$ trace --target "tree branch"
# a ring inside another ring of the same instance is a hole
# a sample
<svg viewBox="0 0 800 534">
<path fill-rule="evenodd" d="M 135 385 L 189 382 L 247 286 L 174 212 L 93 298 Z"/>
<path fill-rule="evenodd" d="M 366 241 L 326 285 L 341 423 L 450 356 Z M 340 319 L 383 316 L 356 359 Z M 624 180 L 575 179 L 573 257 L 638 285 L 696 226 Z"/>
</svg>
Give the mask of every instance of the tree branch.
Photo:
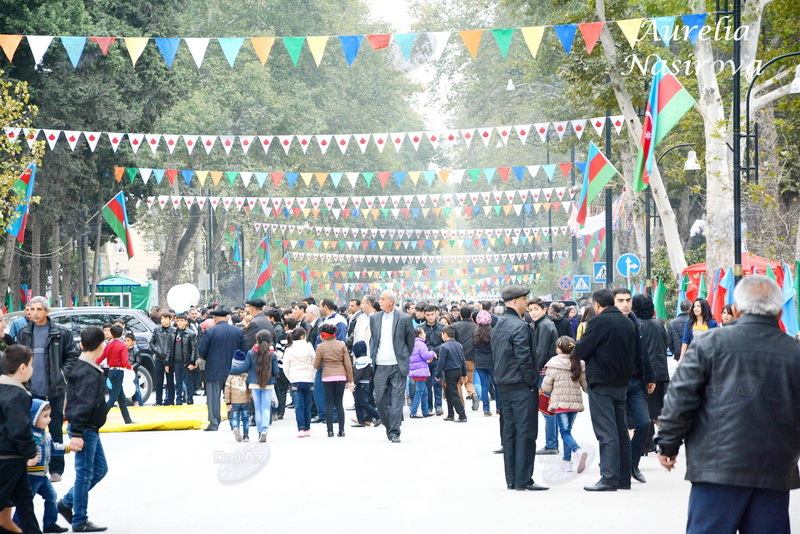
<svg viewBox="0 0 800 534">
<path fill-rule="evenodd" d="M 791 84 L 786 84 L 780 87 L 757 98 L 751 98 L 750 114 L 753 115 L 779 98 L 789 94 L 791 86 Z"/>
</svg>

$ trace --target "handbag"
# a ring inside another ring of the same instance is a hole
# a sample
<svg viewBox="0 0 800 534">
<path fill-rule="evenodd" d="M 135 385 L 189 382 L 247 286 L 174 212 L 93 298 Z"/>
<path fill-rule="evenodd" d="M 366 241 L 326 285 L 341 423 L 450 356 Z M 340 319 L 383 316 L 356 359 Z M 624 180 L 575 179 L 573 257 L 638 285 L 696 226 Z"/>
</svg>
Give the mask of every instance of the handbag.
<svg viewBox="0 0 800 534">
<path fill-rule="evenodd" d="M 541 390 L 539 390 L 538 403 L 538 411 L 546 415 L 556 415 L 552 410 L 551 412 L 549 406 L 550 402 L 550 395 L 546 394 Z"/>
</svg>

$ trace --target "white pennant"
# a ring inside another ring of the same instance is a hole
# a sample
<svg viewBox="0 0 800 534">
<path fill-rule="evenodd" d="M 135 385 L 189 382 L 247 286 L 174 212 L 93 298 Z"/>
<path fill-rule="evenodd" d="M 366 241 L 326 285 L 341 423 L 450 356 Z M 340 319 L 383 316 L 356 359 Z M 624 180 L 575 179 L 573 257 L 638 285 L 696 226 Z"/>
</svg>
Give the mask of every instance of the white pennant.
<svg viewBox="0 0 800 534">
<path fill-rule="evenodd" d="M 428 38 L 431 48 L 431 53 L 430 60 L 435 61 L 440 59 L 449 39 L 451 32 L 447 31 L 443 31 L 439 32 L 427 32 L 426 35 Z"/>
<path fill-rule="evenodd" d="M 473 138 L 474 136 L 474 129 L 464 129 L 460 130 L 462 136 L 467 146 L 470 146 Z"/>
<path fill-rule="evenodd" d="M 38 66 L 42 64 L 43 56 L 45 54 L 54 38 L 53 36 L 46 36 L 26 35 L 27 40 L 35 61 L 35 65 Z"/>
<path fill-rule="evenodd" d="M 253 172 L 239 172 L 240 175 L 245 188 L 248 187 L 253 175 Z"/>
<path fill-rule="evenodd" d="M 611 122 L 615 129 L 617 133 L 618 134 L 619 134 L 621 130 L 624 123 L 624 116 L 622 115 L 619 115 L 615 116 L 611 116 L 610 118 Z"/>
<path fill-rule="evenodd" d="M 213 148 L 216 141 L 216 135 L 200 135 L 201 143 L 207 154 L 209 154 Z"/>
<path fill-rule="evenodd" d="M 145 134 L 145 141 L 150 148 L 153 154 L 157 154 L 156 153 L 160 139 L 160 134 Z"/>
<path fill-rule="evenodd" d="M 198 69 L 201 67 L 207 48 L 209 44 L 210 38 L 183 38 L 188 47 Z"/>
<path fill-rule="evenodd" d="M 219 138 L 224 150 L 225 150 L 226 155 L 229 155 L 235 141 L 235 136 L 231 135 L 220 135 Z"/>
<path fill-rule="evenodd" d="M 304 154 L 306 153 L 311 141 L 312 136 L 308 135 L 297 135 L 298 144 L 299 143 Z"/>
<path fill-rule="evenodd" d="M 238 138 L 241 147 L 244 154 L 247 154 L 254 141 L 254 135 L 239 135 Z"/>
<path fill-rule="evenodd" d="M 112 147 L 113 152 L 116 152 L 122 140 L 124 134 L 118 133 L 107 132 L 106 134 Z"/>
<path fill-rule="evenodd" d="M 534 123 L 534 127 L 536 131 L 539 135 L 543 143 L 546 142 L 549 127 L 549 123 Z"/>
<path fill-rule="evenodd" d="M 174 150 L 178 143 L 179 135 L 169 134 L 163 134 L 163 138 L 166 145 L 170 154 L 173 154 Z"/>
<path fill-rule="evenodd" d="M 374 143 L 381 154 L 387 143 L 387 139 L 388 133 L 373 133 L 372 135 Z"/>
<path fill-rule="evenodd" d="M 342 135 L 334 135 L 335 141 L 336 139 L 336 144 L 339 148 L 342 154 L 345 154 L 347 149 L 349 145 L 350 138 L 350 134 L 346 134 Z"/>
<path fill-rule="evenodd" d="M 507 146 L 511 128 L 510 126 L 501 126 L 496 128 L 497 133 L 499 137 L 502 142 L 503 146 Z"/>
<path fill-rule="evenodd" d="M 409 139 L 411 142 L 415 150 L 418 150 L 422 137 L 422 132 L 409 132 L 408 135 Z"/>
<path fill-rule="evenodd" d="M 45 129 L 43 131 L 48 144 L 50 149 L 53 150 L 61 132 L 60 130 L 49 130 Z"/>
<path fill-rule="evenodd" d="M 16 127 L 4 127 L 4 130 L 9 140 L 10 141 L 15 143 L 19 142 L 20 133 L 22 128 Z"/>
<path fill-rule="evenodd" d="M 179 209 L 180 206 L 182 202 L 183 198 L 182 196 L 172 196 L 171 199 L 172 205 L 175 210 Z"/>
<path fill-rule="evenodd" d="M 578 139 L 582 139 L 581 138 L 586 126 L 586 119 L 578 119 L 570 121 L 573 129 Z"/>
<path fill-rule="evenodd" d="M 532 166 L 527 166 L 528 171 L 532 178 L 535 178 L 539 171 L 540 167 L 540 165 L 530 165 Z"/>
<path fill-rule="evenodd" d="M 163 209 L 169 202 L 169 196 L 158 195 L 158 202 L 160 209 L 164 210 Z"/>
<path fill-rule="evenodd" d="M 528 124 L 526 125 L 515 125 L 514 127 L 522 144 L 526 144 L 527 136 L 529 135 L 532 124 Z"/>
<path fill-rule="evenodd" d="M 369 144 L 370 134 L 354 134 L 354 139 L 356 143 L 360 149 L 363 155 L 366 150 Z"/>
<path fill-rule="evenodd" d="M 139 172 L 141 176 L 144 183 L 145 184 L 147 184 L 150 178 L 152 173 L 152 169 L 150 168 L 139 168 Z"/>
<path fill-rule="evenodd" d="M 139 148 L 141 147 L 142 142 L 144 138 L 144 134 L 138 133 L 127 133 L 128 140 L 134 153 L 137 153 Z"/>
<path fill-rule="evenodd" d="M 147 201 L 148 209 L 152 208 L 152 207 L 155 202 L 155 197 L 149 196 L 148 198 L 147 196 Z"/>
<path fill-rule="evenodd" d="M 553 122 L 553 126 L 560 140 L 562 140 L 565 133 L 567 129 L 568 123 L 567 121 L 561 121 L 559 122 Z"/>
<path fill-rule="evenodd" d="M 602 134 L 606 119 L 605 117 L 597 117 L 589 119 L 589 121 L 594 128 L 598 135 L 598 136 L 602 136 Z"/>
<path fill-rule="evenodd" d="M 67 140 L 69 146 L 72 151 L 74 151 L 77 143 L 80 138 L 80 131 L 64 131 L 64 135 Z"/>
<path fill-rule="evenodd" d="M 405 132 L 399 132 L 397 133 L 390 133 L 389 135 L 392 142 L 397 152 L 399 152 L 403 141 L 405 137 Z"/>
<path fill-rule="evenodd" d="M 478 135 L 483 142 L 485 147 L 488 148 L 488 145 L 491 138 L 491 134 L 493 129 L 491 126 L 487 128 L 478 128 Z"/>
<path fill-rule="evenodd" d="M 34 128 L 30 128 L 25 130 L 25 139 L 27 143 L 29 148 L 32 148 L 38 136 L 39 130 Z"/>
<path fill-rule="evenodd" d="M 267 153 L 273 141 L 274 136 L 268 135 L 258 135 L 259 143 L 262 147 L 265 153 Z"/>
<path fill-rule="evenodd" d="M 193 150 L 197 144 L 198 135 L 185 135 L 184 133 L 183 137 L 185 145 L 189 154 L 191 155 Z"/>
<path fill-rule="evenodd" d="M 284 149 L 286 155 L 288 154 L 292 141 L 294 137 L 293 135 L 279 135 L 278 138 L 280 146 Z"/>
<path fill-rule="evenodd" d="M 354 189 L 356 186 L 356 182 L 360 173 L 358 172 L 346 172 L 345 175 L 348 181 Z"/>
<path fill-rule="evenodd" d="M 315 137 L 319 146 L 321 153 L 325 154 L 331 143 L 332 135 L 316 135 Z"/>
</svg>

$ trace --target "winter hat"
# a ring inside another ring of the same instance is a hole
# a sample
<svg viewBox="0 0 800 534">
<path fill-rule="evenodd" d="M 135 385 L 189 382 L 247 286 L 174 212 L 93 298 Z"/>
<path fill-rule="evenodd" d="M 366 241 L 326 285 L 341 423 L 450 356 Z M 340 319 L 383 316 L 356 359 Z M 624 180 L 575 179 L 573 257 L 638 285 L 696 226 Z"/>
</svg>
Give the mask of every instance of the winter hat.
<svg viewBox="0 0 800 534">
<path fill-rule="evenodd" d="M 352 349 L 353 353 L 356 358 L 367 355 L 367 344 L 363 341 L 359 341 L 354 344 Z"/>
<path fill-rule="evenodd" d="M 45 408 L 50 406 L 48 401 L 39 399 L 32 399 L 32 403 L 30 412 L 31 418 L 31 422 L 32 426 L 35 426 L 37 420 L 40 415 Z"/>
<path fill-rule="evenodd" d="M 491 314 L 484 310 L 478 312 L 475 320 L 476 324 L 481 325 L 490 325 L 492 321 Z"/>
<path fill-rule="evenodd" d="M 243 351 L 239 350 L 238 350 L 234 353 L 233 360 L 238 361 L 240 362 L 245 360 L 246 355 Z"/>
</svg>

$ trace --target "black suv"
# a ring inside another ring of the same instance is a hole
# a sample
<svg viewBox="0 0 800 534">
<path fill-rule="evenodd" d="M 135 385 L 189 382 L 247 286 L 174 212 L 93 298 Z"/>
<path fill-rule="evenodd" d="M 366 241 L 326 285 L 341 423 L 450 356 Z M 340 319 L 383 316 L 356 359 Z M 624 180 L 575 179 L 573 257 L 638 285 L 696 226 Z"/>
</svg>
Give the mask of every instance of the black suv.
<svg viewBox="0 0 800 534">
<path fill-rule="evenodd" d="M 81 330 L 89 326 L 96 326 L 100 328 L 107 323 L 112 323 L 118 319 L 122 319 L 130 331 L 135 335 L 142 362 L 138 370 L 139 380 L 143 403 L 146 403 L 153 390 L 155 372 L 154 359 L 149 347 L 150 340 L 156 326 L 145 312 L 137 309 L 120 307 L 78 307 L 76 308 L 52 308 L 48 316 L 52 321 L 71 330 L 76 342 L 79 343 Z M 6 322 L 9 326 L 13 320 L 21 316 L 24 312 L 17 312 L 6 315 Z"/>
</svg>

